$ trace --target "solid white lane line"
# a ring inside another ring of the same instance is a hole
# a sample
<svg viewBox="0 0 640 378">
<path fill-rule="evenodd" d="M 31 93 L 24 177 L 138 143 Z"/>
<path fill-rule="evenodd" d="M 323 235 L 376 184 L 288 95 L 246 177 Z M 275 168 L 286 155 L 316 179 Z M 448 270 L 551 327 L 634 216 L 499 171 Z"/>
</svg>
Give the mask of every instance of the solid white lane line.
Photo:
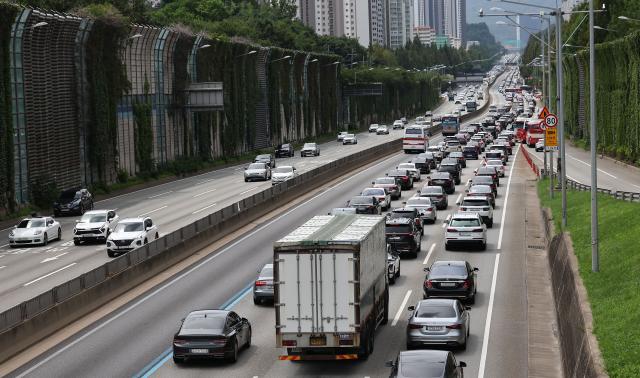
<svg viewBox="0 0 640 378">
<path fill-rule="evenodd" d="M 23 286 L 25 287 L 30 285 L 43 279 L 55 274 L 68 268 L 77 264 L 75 262 L 66 266 L 47 274 L 43 276 L 37 278 L 31 281 L 24 284 Z"/>
<path fill-rule="evenodd" d="M 391 326 L 395 326 L 398 322 L 400 317 L 404 311 L 406 307 L 408 301 L 411 295 L 412 291 L 413 290 L 408 290 L 395 316 Z"/>
<path fill-rule="evenodd" d="M 436 244 L 437 243 L 433 243 L 430 248 L 428 253 L 423 262 L 423 265 L 427 265 L 429 260 L 431 256 L 434 251 Z"/>
<path fill-rule="evenodd" d="M 39 263 L 43 263 L 56 260 L 60 257 L 69 253 L 70 252 L 65 252 L 58 255 L 52 257 L 46 258 Z"/>
<path fill-rule="evenodd" d="M 502 241 L 505 223 L 505 219 L 507 211 L 508 202 L 511 182 L 513 175 L 513 169 L 514 169 L 518 153 L 521 147 L 516 150 L 516 152 L 514 155 L 513 163 L 511 166 L 509 173 L 509 177 L 506 189 L 506 191 L 500 224 L 500 229 L 498 238 L 498 242 L 497 249 L 500 250 L 501 248 Z"/>
<path fill-rule="evenodd" d="M 211 179 L 199 181 L 196 185 L 198 185 L 206 183 L 220 179 L 218 178 L 213 178 Z"/>
<path fill-rule="evenodd" d="M 0 248 L 5 248 L 3 247 L 9 246 L 9 244 L 5 244 L 5 245 L 0 246 Z"/>
<path fill-rule="evenodd" d="M 0 266 L 0 270 L 5 268 L 8 266 Z"/>
<path fill-rule="evenodd" d="M 193 214 L 191 215 L 196 214 L 212 207 L 216 206 L 216 203 L 214 203 L 210 205 L 197 210 L 191 213 Z"/>
<path fill-rule="evenodd" d="M 480 359 L 479 372 L 478 378 L 484 378 L 484 373 L 485 369 L 489 338 L 491 325 L 491 321 L 494 302 L 497 279 L 498 269 L 499 265 L 500 253 L 497 253 L 495 259 L 494 268 L 491 287 L 488 308 L 484 331 L 481 355 Z"/>
<path fill-rule="evenodd" d="M 151 196 L 150 196 L 146 198 L 150 199 L 156 198 L 162 196 L 166 194 L 168 194 L 174 192 L 170 190 L 170 191 L 165 192 Z"/>
<path fill-rule="evenodd" d="M 194 195 L 193 198 L 196 198 L 203 195 L 216 191 L 218 189 L 212 189 L 207 191 Z"/>
<path fill-rule="evenodd" d="M 238 245 L 251 237 L 255 234 L 263 230 L 316 199 L 326 194 L 331 190 L 349 181 L 370 170 L 388 162 L 401 154 L 395 154 L 361 171 L 350 176 L 324 191 L 319 193 L 264 224 L 238 239 L 234 242 L 213 255 L 203 260 L 188 270 L 177 276 L 135 302 L 129 305 L 125 305 L 124 309 L 76 338 L 55 351 L 49 354 L 41 360 L 20 374 L 18 377 L 24 377 L 78 344 L 127 314 L 168 288 L 174 285 L 192 273 L 208 263 L 234 249 Z"/>
<path fill-rule="evenodd" d="M 257 189 L 259 189 L 259 187 L 256 187 L 249 189 L 240 193 L 239 195 L 242 195 Z"/>
<path fill-rule="evenodd" d="M 446 219 L 447 220 L 443 221 L 442 226 L 442 228 L 445 228 L 446 227 L 448 223 L 447 223 L 450 219 L 451 218 L 451 214 L 449 214 Z"/>
<path fill-rule="evenodd" d="M 589 167 L 591 167 L 591 164 L 583 161 L 572 156 L 568 154 L 567 155 L 568 157 L 581 163 Z M 615 179 L 617 179 L 617 177 L 611 174 L 600 169 L 598 169 L 596 170 L 611 177 Z"/>
<path fill-rule="evenodd" d="M 159 211 L 168 207 L 168 205 L 166 205 L 161 207 L 150 211 L 139 215 L 141 217 L 151 214 L 155 212 Z"/>
<path fill-rule="evenodd" d="M 460 193 L 456 200 L 456 203 L 457 205 L 460 201 L 462 197 L 462 193 Z"/>
</svg>

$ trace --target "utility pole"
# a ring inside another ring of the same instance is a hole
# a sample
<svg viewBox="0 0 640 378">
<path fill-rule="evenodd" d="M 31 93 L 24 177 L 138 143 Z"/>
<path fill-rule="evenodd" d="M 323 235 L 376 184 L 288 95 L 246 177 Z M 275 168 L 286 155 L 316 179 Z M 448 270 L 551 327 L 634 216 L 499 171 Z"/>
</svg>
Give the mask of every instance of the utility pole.
<svg viewBox="0 0 640 378">
<path fill-rule="evenodd" d="M 546 85 L 545 74 L 545 47 L 544 43 L 540 43 L 541 47 L 541 59 L 542 65 L 541 63 L 542 86 L 542 90 L 546 93 Z M 544 172 L 548 174 L 547 165 L 548 167 L 547 160 L 547 155 L 548 155 L 546 147 L 546 140 L 543 152 L 544 162 L 543 160 Z M 545 106 L 544 99 L 544 94 L 542 97 L 543 106 Z M 541 17 L 540 22 L 542 26 L 544 21 Z"/>
<path fill-rule="evenodd" d="M 559 128 L 560 150 L 559 164 L 558 169 L 560 174 L 559 178 L 561 186 L 562 208 L 562 226 L 567 227 L 567 211 L 566 188 L 565 136 L 564 131 L 564 87 L 563 89 L 564 77 L 562 63 L 563 48 L 562 45 L 562 12 L 560 7 L 558 7 L 555 12 L 556 20 L 556 57 L 557 63 L 556 67 L 557 75 L 557 103 Z"/>
<path fill-rule="evenodd" d="M 593 0 L 589 0 L 589 56 L 590 64 L 589 75 L 590 81 L 589 85 L 590 95 L 590 140 L 591 174 L 591 240 L 592 262 L 592 272 L 599 272 L 598 212 L 597 199 L 597 138 L 596 119 L 595 96 L 595 53 L 594 30 L 594 17 Z"/>
</svg>

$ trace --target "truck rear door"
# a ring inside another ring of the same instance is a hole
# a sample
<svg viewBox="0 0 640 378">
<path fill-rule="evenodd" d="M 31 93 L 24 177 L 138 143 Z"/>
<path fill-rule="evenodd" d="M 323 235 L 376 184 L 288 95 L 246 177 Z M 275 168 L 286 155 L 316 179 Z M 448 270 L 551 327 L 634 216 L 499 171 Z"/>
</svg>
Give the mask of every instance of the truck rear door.
<svg viewBox="0 0 640 378">
<path fill-rule="evenodd" d="M 298 253 L 280 253 L 279 258 L 279 303 L 281 333 L 290 333 L 354 332 L 355 316 L 354 303 L 357 302 L 354 297 L 354 264 L 352 252 L 311 250 Z"/>
</svg>

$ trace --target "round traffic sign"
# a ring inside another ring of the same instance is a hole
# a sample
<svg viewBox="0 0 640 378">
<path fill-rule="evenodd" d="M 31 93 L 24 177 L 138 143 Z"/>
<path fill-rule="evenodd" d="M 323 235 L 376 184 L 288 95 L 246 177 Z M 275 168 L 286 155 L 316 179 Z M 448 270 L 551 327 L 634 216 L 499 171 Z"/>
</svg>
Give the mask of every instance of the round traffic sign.
<svg viewBox="0 0 640 378">
<path fill-rule="evenodd" d="M 544 120 L 545 125 L 549 127 L 555 127 L 557 124 L 558 120 L 556 115 L 554 114 L 550 114 L 546 116 Z"/>
</svg>

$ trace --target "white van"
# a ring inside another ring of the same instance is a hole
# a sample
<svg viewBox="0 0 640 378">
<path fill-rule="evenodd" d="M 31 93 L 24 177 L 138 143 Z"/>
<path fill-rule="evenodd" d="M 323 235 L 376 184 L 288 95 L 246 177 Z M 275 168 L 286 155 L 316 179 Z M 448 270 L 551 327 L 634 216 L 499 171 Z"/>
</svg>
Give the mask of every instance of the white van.
<svg viewBox="0 0 640 378">
<path fill-rule="evenodd" d="M 416 152 L 421 153 L 426 152 L 429 145 L 429 128 L 425 126 L 421 125 L 412 125 L 406 127 L 404 131 L 403 142 L 403 149 L 405 153 Z"/>
</svg>

